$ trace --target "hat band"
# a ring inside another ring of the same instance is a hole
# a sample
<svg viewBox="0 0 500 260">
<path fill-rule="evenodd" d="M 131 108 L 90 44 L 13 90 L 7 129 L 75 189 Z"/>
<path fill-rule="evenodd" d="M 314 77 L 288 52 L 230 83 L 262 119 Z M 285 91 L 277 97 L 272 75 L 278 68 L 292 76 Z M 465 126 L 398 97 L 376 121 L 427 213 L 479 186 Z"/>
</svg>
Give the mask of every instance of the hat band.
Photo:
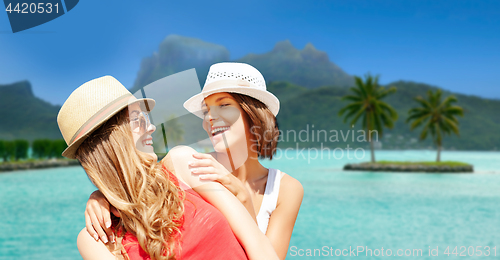
<svg viewBox="0 0 500 260">
<path fill-rule="evenodd" d="M 70 145 L 76 140 L 77 140 L 90 129 L 98 123 L 102 121 L 102 119 L 109 115 L 113 112 L 115 112 L 115 109 L 119 107 L 129 103 L 129 99 L 134 95 L 128 93 L 111 102 L 100 110 L 93 116 L 84 124 L 80 128 L 73 136 L 70 141 L 68 145 Z"/>
<path fill-rule="evenodd" d="M 231 87 L 238 87 L 254 89 L 261 89 L 259 88 L 253 84 L 247 81 L 239 79 L 232 79 L 228 80 L 219 80 L 205 85 L 201 93 L 216 90 L 220 88 Z"/>
</svg>

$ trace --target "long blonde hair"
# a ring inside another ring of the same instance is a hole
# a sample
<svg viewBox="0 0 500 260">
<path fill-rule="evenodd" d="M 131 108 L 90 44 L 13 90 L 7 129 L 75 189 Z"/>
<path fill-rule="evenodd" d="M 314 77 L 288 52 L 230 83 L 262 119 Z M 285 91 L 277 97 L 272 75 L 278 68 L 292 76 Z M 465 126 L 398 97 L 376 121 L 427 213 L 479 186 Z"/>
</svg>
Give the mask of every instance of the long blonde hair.
<svg viewBox="0 0 500 260">
<path fill-rule="evenodd" d="M 175 259 L 174 249 L 179 246 L 180 227 L 184 210 L 183 205 L 183 193 L 178 186 L 174 184 L 162 170 L 160 165 L 152 158 L 138 151 L 135 146 L 129 124 L 127 109 L 125 109 L 110 119 L 102 126 L 88 137 L 76 152 L 76 157 L 81 163 L 89 178 L 121 215 L 120 221 L 115 231 L 123 236 L 124 231 L 128 231 L 136 236 L 141 247 L 153 259 Z"/>
</svg>

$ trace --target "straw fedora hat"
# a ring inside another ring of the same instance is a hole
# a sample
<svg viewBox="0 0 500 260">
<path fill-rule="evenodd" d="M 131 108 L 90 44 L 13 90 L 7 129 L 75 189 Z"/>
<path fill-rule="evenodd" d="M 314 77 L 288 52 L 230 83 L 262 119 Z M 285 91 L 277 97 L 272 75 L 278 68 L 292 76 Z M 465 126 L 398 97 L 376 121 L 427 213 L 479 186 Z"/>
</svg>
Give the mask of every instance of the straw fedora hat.
<svg viewBox="0 0 500 260">
<path fill-rule="evenodd" d="M 278 113 L 280 104 L 278 98 L 268 91 L 267 92 L 265 81 L 262 75 L 257 69 L 250 65 L 244 63 L 225 62 L 221 63 L 218 63 L 211 66 L 204 86 L 202 92 L 190 98 L 184 103 L 184 107 L 190 112 L 202 118 L 201 106 L 204 98 L 216 93 L 226 92 L 243 94 L 254 98 L 264 103 L 276 117 Z"/>
<path fill-rule="evenodd" d="M 117 80 L 111 76 L 104 76 L 85 83 L 72 92 L 59 111 L 57 118 L 57 122 L 64 139 L 68 146 L 61 155 L 71 159 L 75 159 L 75 152 L 82 143 L 92 132 L 117 113 L 131 104 L 139 102 L 143 111 L 151 111 L 156 103 L 153 99 L 137 99 Z"/>
</svg>

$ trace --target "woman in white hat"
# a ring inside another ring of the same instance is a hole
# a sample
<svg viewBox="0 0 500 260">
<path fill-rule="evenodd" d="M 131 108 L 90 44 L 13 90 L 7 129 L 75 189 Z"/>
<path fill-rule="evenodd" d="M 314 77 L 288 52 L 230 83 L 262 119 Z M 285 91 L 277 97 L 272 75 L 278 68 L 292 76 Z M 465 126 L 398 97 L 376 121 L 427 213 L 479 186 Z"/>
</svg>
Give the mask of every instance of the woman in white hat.
<svg viewBox="0 0 500 260">
<path fill-rule="evenodd" d="M 59 127 L 68 147 L 63 153 L 65 157 L 78 159 L 92 182 L 114 207 L 121 218 L 109 223 L 118 239 L 119 244 L 111 236 L 111 243 L 102 243 L 95 240 L 84 230 L 78 235 L 78 247 L 83 259 L 114 259 L 118 258 L 135 259 L 206 259 L 257 259 L 278 259 L 271 244 L 260 231 L 250 215 L 239 201 L 218 182 L 205 183 L 193 189 L 200 189 L 199 195 L 182 182 L 193 183 L 191 174 L 176 177 L 161 163 L 157 163 L 157 157 L 153 150 L 151 134 L 156 130 L 150 122 L 147 113 L 156 105 L 152 99 L 137 99 L 113 77 L 107 76 L 87 82 L 74 91 L 62 106 L 57 119 Z M 203 190 L 217 190 L 220 192 L 203 192 Z M 98 223 L 86 223 L 94 226 Z"/>
<path fill-rule="evenodd" d="M 264 79 L 260 72 L 249 64 L 235 63 L 219 63 L 211 66 L 205 85 L 201 93 L 192 97 L 183 104 L 185 108 L 203 119 L 203 127 L 207 132 L 216 151 L 209 154 L 202 154 L 186 147 L 170 151 L 166 159 L 170 167 L 179 172 L 191 171 L 191 175 L 199 176 L 199 180 L 190 185 L 196 186 L 209 180 L 221 183 L 238 198 L 258 224 L 259 228 L 270 240 L 280 259 L 285 259 L 295 222 L 303 197 L 303 186 L 294 178 L 276 169 L 267 169 L 259 163 L 258 157 L 271 159 L 275 151 L 279 134 L 276 118 L 279 108 L 279 100 L 271 93 L 267 91 Z M 86 216 L 102 223 L 109 217 L 109 206 L 100 194 L 93 194 L 87 205 Z M 101 227 L 88 227 L 89 233 L 105 235 Z"/>
</svg>

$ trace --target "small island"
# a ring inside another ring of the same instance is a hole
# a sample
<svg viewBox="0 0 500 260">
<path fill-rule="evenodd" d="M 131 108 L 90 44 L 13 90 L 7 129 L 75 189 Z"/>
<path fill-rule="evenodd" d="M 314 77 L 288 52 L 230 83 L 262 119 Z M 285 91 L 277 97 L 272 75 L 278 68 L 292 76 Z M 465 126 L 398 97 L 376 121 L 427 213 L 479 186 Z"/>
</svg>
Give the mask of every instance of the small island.
<svg viewBox="0 0 500 260">
<path fill-rule="evenodd" d="M 21 170 L 26 170 L 59 167 L 64 167 L 80 165 L 78 161 L 65 158 L 62 157 L 62 153 L 67 147 L 66 142 L 62 139 L 57 139 L 53 140 L 49 139 L 37 139 L 32 141 L 21 139 L 14 140 L 0 140 L 0 172 L 7 172 Z"/>
<path fill-rule="evenodd" d="M 348 164 L 344 166 L 344 170 L 349 171 L 370 171 L 393 172 L 411 172 L 434 173 L 474 173 L 473 167 L 474 166 L 466 163 L 450 161 L 436 162 L 411 162 L 389 161 L 378 161 L 380 162 L 372 163 L 368 162 L 364 163 L 354 164 Z"/>
</svg>

